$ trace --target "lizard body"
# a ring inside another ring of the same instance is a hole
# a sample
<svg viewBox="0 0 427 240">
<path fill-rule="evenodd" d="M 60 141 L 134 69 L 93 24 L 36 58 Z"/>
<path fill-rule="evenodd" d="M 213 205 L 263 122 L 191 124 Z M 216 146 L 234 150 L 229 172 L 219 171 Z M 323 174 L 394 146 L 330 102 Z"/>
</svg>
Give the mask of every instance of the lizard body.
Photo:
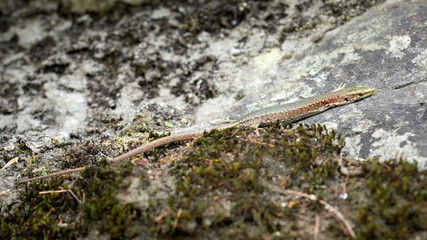
<svg viewBox="0 0 427 240">
<path fill-rule="evenodd" d="M 355 86 L 350 88 L 346 88 L 325 94 L 307 98 L 291 103 L 277 105 L 257 110 L 249 113 L 232 122 L 215 127 L 217 129 L 223 129 L 235 126 L 256 126 L 259 124 L 265 124 L 269 122 L 273 122 L 280 120 L 290 123 L 316 114 L 324 111 L 330 108 L 337 106 L 345 105 L 369 96 L 374 93 L 374 89 L 372 88 L 361 86 Z M 201 136 L 205 131 L 209 131 L 213 129 L 203 129 L 205 130 L 196 131 L 169 136 L 152 141 L 126 153 L 114 158 L 113 161 L 120 161 L 166 144 L 173 142 L 190 140 Z"/>
<path fill-rule="evenodd" d="M 303 99 L 292 103 L 275 105 L 273 106 L 257 110 L 244 115 L 236 120 L 208 129 L 193 131 L 164 137 L 150 142 L 128 152 L 113 158 L 112 161 L 120 161 L 145 152 L 155 148 L 172 142 L 185 141 L 200 137 L 205 132 L 207 132 L 213 129 L 223 129 L 235 126 L 256 126 L 279 120 L 289 123 L 317 114 L 335 106 L 339 106 L 351 103 L 370 96 L 376 91 L 372 88 L 358 85 L 348 88 L 346 88 L 321 95 L 316 96 Z M 84 167 L 81 168 L 71 169 L 40 177 L 23 180 L 20 183 L 26 182 L 52 176 L 54 176 L 82 171 Z"/>
</svg>

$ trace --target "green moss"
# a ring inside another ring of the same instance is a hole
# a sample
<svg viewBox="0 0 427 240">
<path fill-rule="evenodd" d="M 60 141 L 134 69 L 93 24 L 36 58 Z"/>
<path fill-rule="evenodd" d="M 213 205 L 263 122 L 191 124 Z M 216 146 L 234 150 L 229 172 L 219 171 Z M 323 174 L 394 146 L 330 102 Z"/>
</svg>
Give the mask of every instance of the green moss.
<svg viewBox="0 0 427 240">
<path fill-rule="evenodd" d="M 85 201 L 82 210 L 83 216 L 80 220 L 80 233 L 87 234 L 95 228 L 101 233 L 109 233 L 112 238 L 116 238 L 124 236 L 125 230 L 129 225 L 134 215 L 130 205 L 122 205 L 115 197 L 118 193 L 120 189 L 126 188 L 128 184 L 125 178 L 132 173 L 133 166 L 130 164 L 125 164 L 116 169 L 107 166 L 99 168 L 89 168 L 82 173 L 82 177 L 87 180 L 80 183 L 77 187 L 77 194 L 81 196 L 85 195 Z"/>
<path fill-rule="evenodd" d="M 16 237 L 26 239 L 41 239 L 70 238 L 74 235 L 69 226 L 60 227 L 58 223 L 61 213 L 69 211 L 72 212 L 76 208 L 77 204 L 75 201 L 70 201 L 70 196 L 64 193 L 46 194 L 40 195 L 39 192 L 53 190 L 57 190 L 61 187 L 67 188 L 67 186 L 62 179 L 53 179 L 52 181 L 46 182 L 33 182 L 30 184 L 25 186 L 25 194 L 21 194 L 21 200 L 25 202 L 25 205 L 20 208 L 15 209 L 12 215 L 2 218 L 2 227 L 7 226 L 10 230 L 1 233 L 3 234 L 2 239 L 11 239 L 12 237 Z M 7 225 L 5 225 L 3 221 L 7 221 Z"/>
<path fill-rule="evenodd" d="M 293 174 L 294 182 L 311 182 L 308 188 L 312 190 L 317 189 L 328 179 L 333 178 L 336 170 L 336 163 L 331 163 L 322 158 L 321 162 L 316 164 L 317 155 L 315 149 L 320 149 L 324 156 L 332 157 L 336 155 L 344 145 L 343 140 L 333 132 L 328 132 L 324 126 L 301 126 L 294 128 L 290 125 L 275 123 L 268 126 L 263 131 L 263 136 L 257 139 L 253 139 L 254 130 L 245 128 L 231 128 L 219 131 L 214 130 L 197 140 L 194 144 L 194 148 L 180 161 L 173 164 L 173 172 L 178 180 L 175 186 L 176 195 L 169 198 L 168 207 L 169 213 L 161 222 L 152 221 L 161 214 L 157 204 L 151 209 L 153 216 L 148 215 L 147 221 L 155 224 L 150 228 L 158 234 L 174 235 L 193 234 L 204 234 L 208 231 L 222 232 L 223 236 L 246 235 L 250 237 L 260 237 L 265 233 L 271 234 L 281 229 L 278 223 L 278 216 L 291 219 L 293 210 L 282 207 L 267 197 L 273 194 L 268 183 L 275 174 L 271 173 L 271 168 L 265 163 L 272 158 L 277 159 L 290 169 L 294 169 Z M 249 229 L 256 227 L 257 230 L 248 235 Z"/>
<path fill-rule="evenodd" d="M 0 217 L 0 238 L 3 239 L 10 239 L 13 232 L 13 230 L 10 223 L 7 218 Z"/>
<path fill-rule="evenodd" d="M 21 198 L 23 203 L 8 217 L 0 217 L 1 238 L 68 238 L 97 237 L 106 236 L 115 239 L 141 237 L 175 238 L 180 237 L 219 239 L 230 238 L 287 238 L 308 239 L 313 237 L 313 228 L 316 215 L 321 219 L 320 239 L 349 239 L 348 231 L 342 222 L 317 201 L 309 200 L 287 190 L 311 194 L 335 207 L 353 225 L 358 239 L 391 238 L 403 239 L 412 238 L 421 231 L 425 231 L 427 192 L 426 172 L 420 172 L 416 165 L 400 159 L 381 163 L 377 160 L 351 163 L 339 157 L 345 141 L 333 130 L 329 131 L 322 125 L 288 125 L 280 123 L 272 123 L 261 129 L 233 128 L 206 133 L 182 154 L 179 150 L 164 161 L 152 162 L 159 168 L 135 166 L 130 163 L 118 165 L 103 164 L 85 170 L 73 184 L 63 179 L 56 178 L 32 183 L 26 186 Z M 364 175 L 351 177 L 339 173 L 340 160 L 347 167 L 362 167 Z M 39 195 L 40 191 L 61 189 L 73 189 L 81 204 L 68 193 Z M 121 202 L 117 194 L 127 193 L 132 188 L 135 204 Z M 163 156 L 168 145 L 146 154 Z M 130 179 L 136 179 L 141 183 L 130 186 Z M 350 194 L 346 200 L 339 196 L 344 192 Z M 62 218 L 67 226 L 59 224 Z M 138 191 L 145 197 L 139 199 Z M 150 135 L 154 138 L 163 136 Z"/>
<path fill-rule="evenodd" d="M 159 204 L 153 204 L 150 210 L 153 214 L 146 214 L 146 220 L 153 232 L 165 236 L 180 236 L 184 235 L 205 236 L 214 233 L 219 238 L 240 236 L 250 238 L 259 238 L 263 236 L 281 236 L 309 238 L 312 232 L 305 229 L 308 222 L 311 226 L 315 214 L 322 215 L 331 214 L 318 202 L 299 200 L 293 200 L 289 195 L 283 203 L 285 207 L 281 206 L 278 201 L 277 191 L 272 191 L 279 186 L 297 191 L 315 195 L 319 198 L 345 211 L 345 216 L 352 222 L 356 223 L 358 238 L 365 239 L 382 236 L 377 232 L 378 228 L 392 236 L 395 227 L 403 232 L 398 235 L 402 238 L 420 229 L 425 221 L 425 189 L 425 178 L 416 173 L 416 167 L 402 161 L 394 165 L 399 166 L 391 176 L 394 181 L 381 183 L 388 188 L 398 187 L 400 190 L 387 191 L 373 184 L 382 182 L 381 174 L 373 162 L 363 162 L 367 176 L 376 175 L 372 177 L 354 179 L 359 189 L 347 190 L 352 197 L 345 201 L 339 197 L 342 187 L 342 183 L 347 177 L 338 173 L 340 151 L 344 146 L 344 140 L 334 130 L 329 131 L 322 125 L 305 126 L 301 125 L 297 127 L 275 123 L 268 126 L 255 135 L 253 129 L 233 128 L 220 131 L 214 130 L 196 141 L 193 149 L 180 161 L 173 164 L 173 173 L 177 176 L 175 195 L 170 197 L 167 206 L 168 211 L 160 221 L 154 221 L 156 216 L 161 216 Z M 322 234 L 328 238 L 344 239 L 348 237 L 348 232 L 343 230 L 342 223 L 336 218 L 321 220 L 330 231 Z M 401 198 L 403 192 L 411 191 L 411 181 L 419 181 L 419 185 L 413 186 L 413 190 L 418 192 L 407 202 L 389 209 L 380 210 L 383 203 L 392 204 L 391 198 Z M 361 198 L 361 182 L 373 193 L 382 192 L 383 196 L 374 197 L 373 201 L 367 200 L 368 205 L 356 204 Z M 368 218 L 373 218 L 369 214 L 375 208 L 382 212 L 374 214 L 379 219 L 388 223 L 383 225 L 365 224 Z M 404 222 L 408 223 L 408 218 L 412 218 L 412 229 L 404 231 Z M 284 181 L 277 182 L 278 177 L 283 177 Z M 415 176 L 420 179 L 410 179 Z M 378 235 L 371 235 L 373 231 Z"/>
<path fill-rule="evenodd" d="M 2 232 L 2 239 L 18 238 L 29 239 L 59 239 L 75 238 L 78 236 L 85 236 L 95 229 L 101 233 L 107 233 L 113 238 L 119 238 L 124 236 L 124 231 L 130 223 L 134 215 L 130 205 L 122 205 L 115 197 L 121 189 L 127 186 L 125 179 L 133 170 L 133 165 L 129 164 L 125 164 L 115 168 L 108 166 L 95 167 L 89 168 L 82 172 L 82 178 L 78 178 L 73 184 L 73 192 L 83 203 L 81 204 L 67 192 L 63 193 L 46 194 L 40 195 L 40 191 L 51 191 L 63 189 L 68 189 L 68 185 L 64 179 L 54 178 L 49 180 L 39 181 L 35 181 L 25 186 L 25 193 L 21 197 L 25 205 L 17 208 L 11 216 L 0 219 L 0 225 L 2 229 L 9 229 Z M 65 225 L 60 224 L 64 216 L 73 220 Z"/>
<path fill-rule="evenodd" d="M 363 163 L 366 174 L 366 179 L 362 182 L 352 181 L 349 187 L 349 191 L 356 191 L 359 193 L 354 195 L 354 202 L 358 204 L 355 219 L 359 225 L 358 232 L 360 239 L 370 239 L 374 238 L 389 239 L 405 239 L 418 230 L 427 230 L 427 183 L 426 172 L 419 172 L 416 164 L 407 162 L 401 159 L 393 159 L 382 163 L 377 160 Z"/>
</svg>

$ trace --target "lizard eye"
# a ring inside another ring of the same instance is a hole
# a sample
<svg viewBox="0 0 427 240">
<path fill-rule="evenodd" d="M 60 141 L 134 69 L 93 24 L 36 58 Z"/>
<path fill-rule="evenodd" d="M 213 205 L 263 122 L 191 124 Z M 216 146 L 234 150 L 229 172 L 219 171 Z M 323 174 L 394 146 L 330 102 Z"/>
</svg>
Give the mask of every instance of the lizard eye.
<svg viewBox="0 0 427 240">
<path fill-rule="evenodd" d="M 344 101 L 349 102 L 349 99 L 347 97 L 343 99 L 346 100 Z"/>
<path fill-rule="evenodd" d="M 329 103 L 325 100 L 320 101 L 324 104 L 325 104 Z"/>
</svg>

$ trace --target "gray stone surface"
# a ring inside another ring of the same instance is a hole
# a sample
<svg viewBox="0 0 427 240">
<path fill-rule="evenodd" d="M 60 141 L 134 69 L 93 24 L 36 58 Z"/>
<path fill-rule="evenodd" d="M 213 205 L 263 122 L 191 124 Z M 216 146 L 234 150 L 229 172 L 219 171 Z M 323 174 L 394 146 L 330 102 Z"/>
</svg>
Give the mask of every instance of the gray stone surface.
<svg viewBox="0 0 427 240">
<path fill-rule="evenodd" d="M 360 84 L 376 88 L 376 95 L 361 102 L 331 110 L 303 121 L 305 123 L 322 123 L 343 132 L 346 139 L 346 152 L 353 156 L 358 156 L 363 158 L 378 157 L 383 160 L 401 156 L 413 161 L 417 161 L 422 168 L 427 167 L 427 117 L 426 113 L 427 87 L 427 50 L 426 5 L 418 1 L 387 1 L 386 3 L 376 6 L 342 26 L 326 33 L 322 40 L 317 44 L 295 43 L 291 40 L 283 43 L 280 49 L 273 48 L 270 52 L 259 55 L 247 61 L 251 62 L 239 70 L 233 85 L 242 87 L 246 97 L 237 103 L 227 98 L 212 99 L 197 109 L 202 122 L 211 118 L 212 108 L 220 112 L 230 108 L 224 116 L 231 116 L 236 108 L 251 109 L 267 105 L 273 100 L 285 99 L 291 101 L 301 97 L 313 95 L 319 92 L 327 92 L 342 84 L 349 86 Z M 288 59 L 283 57 L 289 54 L 293 56 Z"/>
<path fill-rule="evenodd" d="M 402 156 L 414 161 L 418 161 L 422 167 L 427 167 L 427 114 L 426 110 L 427 90 L 427 22 L 426 5 L 415 1 L 411 3 L 407 1 L 389 1 L 383 4 L 372 8 L 362 15 L 353 19 L 345 25 L 328 33 L 319 45 L 300 55 L 300 60 L 284 67 L 284 71 L 288 71 L 299 62 L 310 62 L 318 71 L 308 78 L 320 82 L 322 77 L 326 77 L 322 84 L 331 85 L 339 83 L 344 83 L 348 85 L 360 84 L 375 87 L 377 94 L 369 99 L 343 108 L 333 110 L 305 121 L 309 123 L 320 122 L 328 123 L 332 127 L 339 129 L 347 136 L 347 145 L 346 150 L 352 155 L 364 157 L 371 157 L 378 156 L 383 160 L 398 156 Z M 311 69 L 308 65 L 304 69 Z"/>
<path fill-rule="evenodd" d="M 331 110 L 303 121 L 307 123 L 322 123 L 341 131 L 347 138 L 346 152 L 350 155 L 364 158 L 377 156 L 384 159 L 402 155 L 408 159 L 419 162 L 421 167 L 427 167 L 427 126 L 426 122 L 427 66 L 427 7 L 423 1 L 406 1 L 390 0 L 368 9 L 350 8 L 347 15 L 331 15 L 320 2 L 304 8 L 298 1 L 288 1 L 288 7 L 276 5 L 235 26 L 218 31 L 201 30 L 193 39 L 191 34 L 182 34 L 183 24 L 181 20 L 184 10 L 166 6 L 130 11 L 122 16 L 109 15 L 97 18 L 85 13 L 71 19 L 65 14 L 58 14 L 59 4 L 54 1 L 32 1 L 28 4 L 18 1 L 4 1 L 0 6 L 3 18 L 0 39 L 0 96 L 1 166 L 14 157 L 21 156 L 20 163 L 0 173 L 0 192 L 12 187 L 11 179 L 17 179 L 31 156 L 13 147 L 17 145 L 42 153 L 36 156 L 36 167 L 57 166 L 47 159 L 54 159 L 61 152 L 53 150 L 56 145 L 46 139 L 56 138 L 62 146 L 90 140 L 98 142 L 117 135 L 132 124 L 134 117 L 148 111 L 154 116 L 150 126 L 157 130 L 166 130 L 165 120 L 171 123 L 177 128 L 186 128 L 193 125 L 200 126 L 216 119 L 233 118 L 248 111 L 280 102 L 291 102 L 301 98 L 332 90 L 341 84 L 352 85 L 361 84 L 376 88 L 377 94 L 360 102 Z M 111 128 L 107 123 L 119 120 L 118 128 Z M 275 26 L 269 25 L 271 15 L 276 16 Z M 284 9 L 276 15 L 277 9 Z"/>
</svg>

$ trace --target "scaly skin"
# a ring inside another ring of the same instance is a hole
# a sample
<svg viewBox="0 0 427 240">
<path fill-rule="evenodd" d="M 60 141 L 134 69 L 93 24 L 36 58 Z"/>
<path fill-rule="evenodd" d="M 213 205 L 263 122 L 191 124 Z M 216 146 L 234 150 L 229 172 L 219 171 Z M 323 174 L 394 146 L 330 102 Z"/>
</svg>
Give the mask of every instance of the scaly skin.
<svg viewBox="0 0 427 240">
<path fill-rule="evenodd" d="M 370 96 L 376 91 L 372 88 L 358 85 L 348 88 L 346 88 L 321 95 L 307 98 L 291 103 L 272 106 L 249 113 L 232 122 L 214 127 L 217 129 L 223 129 L 235 126 L 256 126 L 279 120 L 289 123 L 317 114 L 335 106 L 339 106 L 348 104 Z M 119 156 L 115 157 L 112 161 L 120 161 L 145 152 L 155 148 L 172 142 L 185 141 L 194 139 L 202 136 L 204 132 L 208 132 L 215 128 L 207 129 L 173 135 L 157 139 Z M 76 168 L 39 177 L 20 181 L 21 183 L 48 177 L 82 171 L 85 168 Z"/>
</svg>

